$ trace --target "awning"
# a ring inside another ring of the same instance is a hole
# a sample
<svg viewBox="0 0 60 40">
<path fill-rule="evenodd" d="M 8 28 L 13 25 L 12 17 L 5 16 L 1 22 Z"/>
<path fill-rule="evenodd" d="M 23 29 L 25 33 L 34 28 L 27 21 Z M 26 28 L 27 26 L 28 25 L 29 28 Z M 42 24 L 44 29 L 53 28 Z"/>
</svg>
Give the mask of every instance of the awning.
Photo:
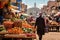
<svg viewBox="0 0 60 40">
<path fill-rule="evenodd" d="M 17 8 L 19 7 L 15 6 L 11 5 L 11 7 Z"/>
<path fill-rule="evenodd" d="M 21 12 L 18 10 L 16 10 L 12 8 L 12 10 L 11 8 L 12 12 Z"/>
<path fill-rule="evenodd" d="M 18 10 L 19 7 L 11 5 L 10 8 L 11 10 L 12 8 Z"/>
<path fill-rule="evenodd" d="M 22 15 L 26 16 L 30 16 L 27 14 L 22 14 Z"/>
</svg>

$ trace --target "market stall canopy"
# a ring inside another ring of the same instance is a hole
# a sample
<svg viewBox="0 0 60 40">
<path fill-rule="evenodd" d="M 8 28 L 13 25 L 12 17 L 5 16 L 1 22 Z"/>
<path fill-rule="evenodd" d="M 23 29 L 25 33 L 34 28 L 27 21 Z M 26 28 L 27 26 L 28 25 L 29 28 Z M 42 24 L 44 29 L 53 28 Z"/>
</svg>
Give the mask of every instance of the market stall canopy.
<svg viewBox="0 0 60 40">
<path fill-rule="evenodd" d="M 11 5 L 11 7 L 17 8 L 19 7 L 15 6 Z"/>
<path fill-rule="evenodd" d="M 25 16 L 29 16 L 31 15 L 25 14 L 21 14 Z"/>
<path fill-rule="evenodd" d="M 14 12 L 21 12 L 19 10 L 11 9 L 13 13 Z"/>
<path fill-rule="evenodd" d="M 11 5 L 10 8 L 11 10 L 12 8 L 17 10 L 19 7 Z"/>
</svg>

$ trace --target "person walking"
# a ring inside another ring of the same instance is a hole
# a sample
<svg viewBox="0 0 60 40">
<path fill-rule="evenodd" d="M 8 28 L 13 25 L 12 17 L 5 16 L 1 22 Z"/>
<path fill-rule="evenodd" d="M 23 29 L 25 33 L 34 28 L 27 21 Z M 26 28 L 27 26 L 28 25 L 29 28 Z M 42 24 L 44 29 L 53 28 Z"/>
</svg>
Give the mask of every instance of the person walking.
<svg viewBox="0 0 60 40">
<path fill-rule="evenodd" d="M 42 35 L 46 34 L 45 33 L 44 28 L 45 30 L 45 22 L 43 17 L 42 19 L 42 13 L 40 13 L 38 18 L 36 19 L 35 28 L 37 28 L 37 33 L 39 37 L 39 40 L 42 40 Z"/>
</svg>

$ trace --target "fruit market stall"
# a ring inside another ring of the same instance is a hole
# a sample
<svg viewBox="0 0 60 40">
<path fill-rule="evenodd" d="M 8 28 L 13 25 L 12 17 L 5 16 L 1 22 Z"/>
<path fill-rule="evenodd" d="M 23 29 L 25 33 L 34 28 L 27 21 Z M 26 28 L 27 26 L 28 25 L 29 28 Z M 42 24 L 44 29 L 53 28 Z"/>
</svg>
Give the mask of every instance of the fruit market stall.
<svg viewBox="0 0 60 40">
<path fill-rule="evenodd" d="M 20 19 L 19 13 L 14 13 L 17 12 L 21 12 L 17 10 L 14 9 L 18 9 L 18 8 L 14 6 L 13 8 L 13 5 L 11 5 L 7 7 L 9 10 L 6 10 L 8 9 L 4 8 L 7 9 L 5 10 L 3 11 L 8 11 L 10 12 L 6 12 L 4 15 L 3 22 L 0 26 L 0 39 L 1 37 L 4 38 L 28 38 L 28 40 L 29 40 L 30 37 L 31 39 L 34 38 L 32 39 L 36 38 L 36 34 L 34 33 L 35 29 L 34 27 L 27 23 L 27 21 Z M 4 4 L 5 6 L 5 3 Z M 8 3 L 7 4 L 8 6 Z M 12 11 L 13 11 L 13 12 L 12 13 Z M 27 16 L 27 15 L 26 14 L 26 16 Z"/>
<path fill-rule="evenodd" d="M 0 34 L 0 35 L 4 36 L 1 38 L 10 38 L 15 39 L 13 38 L 20 39 L 29 39 L 27 40 L 31 39 L 35 39 L 36 37 L 36 33 L 34 33 L 35 29 L 34 27 L 27 23 L 27 21 L 23 20 L 17 20 L 13 21 L 9 20 L 8 21 L 4 21 L 3 24 L 4 25 L 0 27 L 0 31 L 1 29 Z M 3 30 L 3 28 L 4 28 L 4 29 Z"/>
<path fill-rule="evenodd" d="M 60 25 L 60 23 L 55 22 L 57 21 L 52 21 L 50 20 L 48 25 L 49 27 L 49 31 L 54 31 L 52 30 L 59 31 Z"/>
</svg>

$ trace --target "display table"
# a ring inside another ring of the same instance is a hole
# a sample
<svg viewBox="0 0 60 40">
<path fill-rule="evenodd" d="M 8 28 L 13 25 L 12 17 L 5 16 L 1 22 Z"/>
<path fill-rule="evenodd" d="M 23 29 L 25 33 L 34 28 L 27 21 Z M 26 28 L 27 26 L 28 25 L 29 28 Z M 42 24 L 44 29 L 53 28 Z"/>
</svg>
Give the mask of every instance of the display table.
<svg viewBox="0 0 60 40">
<path fill-rule="evenodd" d="M 29 36 L 25 35 L 27 34 L 6 34 L 5 33 L 4 38 L 12 38 L 12 40 L 17 39 L 24 39 L 27 40 L 25 39 L 31 40 L 29 39 L 33 40 L 31 39 L 36 39 L 36 36 L 33 35 Z"/>
<path fill-rule="evenodd" d="M 36 35 L 34 34 L 8 34 L 8 32 L 5 33 L 1 32 L 0 33 L 0 38 L 3 38 L 1 39 L 6 38 L 6 39 L 11 38 L 12 40 L 17 39 L 26 39 L 31 40 L 29 39 L 33 40 L 31 39 L 36 39 Z"/>
<path fill-rule="evenodd" d="M 35 40 L 36 36 L 32 35 L 33 36 L 28 36 L 24 34 L 5 34 L 4 37 L 7 38 L 34 38 Z"/>
</svg>

